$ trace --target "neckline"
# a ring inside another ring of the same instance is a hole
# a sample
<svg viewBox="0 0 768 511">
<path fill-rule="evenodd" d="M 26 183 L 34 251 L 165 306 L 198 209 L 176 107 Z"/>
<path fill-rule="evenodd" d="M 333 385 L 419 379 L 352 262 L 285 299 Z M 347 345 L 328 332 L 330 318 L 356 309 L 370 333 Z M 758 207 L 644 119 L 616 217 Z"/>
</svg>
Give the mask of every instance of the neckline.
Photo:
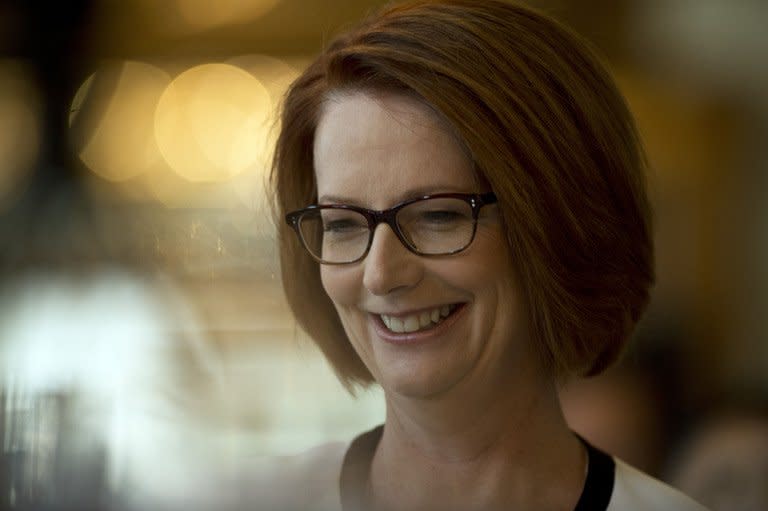
<svg viewBox="0 0 768 511">
<path fill-rule="evenodd" d="M 359 511 L 365 508 L 365 488 L 367 488 L 373 456 L 383 433 L 383 425 L 379 425 L 367 432 L 361 434 L 352 441 L 344 457 L 339 482 L 342 511 Z M 573 511 L 603 511 L 607 510 L 613 491 L 615 476 L 615 462 L 613 458 L 595 447 L 579 436 L 587 451 L 588 458 L 587 473 L 581 495 Z"/>
</svg>

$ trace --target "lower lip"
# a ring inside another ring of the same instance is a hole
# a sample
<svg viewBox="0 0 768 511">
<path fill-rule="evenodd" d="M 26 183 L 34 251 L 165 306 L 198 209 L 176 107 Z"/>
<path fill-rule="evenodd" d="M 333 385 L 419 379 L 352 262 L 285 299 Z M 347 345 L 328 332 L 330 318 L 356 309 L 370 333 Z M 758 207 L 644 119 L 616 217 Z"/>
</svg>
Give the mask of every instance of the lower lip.
<svg viewBox="0 0 768 511">
<path fill-rule="evenodd" d="M 446 318 L 441 322 L 430 329 L 407 333 L 395 333 L 388 329 L 384 324 L 380 316 L 375 314 L 371 314 L 371 320 L 378 336 L 384 341 L 391 344 L 400 345 L 410 345 L 428 342 L 446 333 L 464 312 L 466 308 L 466 304 L 461 304 Z"/>
</svg>

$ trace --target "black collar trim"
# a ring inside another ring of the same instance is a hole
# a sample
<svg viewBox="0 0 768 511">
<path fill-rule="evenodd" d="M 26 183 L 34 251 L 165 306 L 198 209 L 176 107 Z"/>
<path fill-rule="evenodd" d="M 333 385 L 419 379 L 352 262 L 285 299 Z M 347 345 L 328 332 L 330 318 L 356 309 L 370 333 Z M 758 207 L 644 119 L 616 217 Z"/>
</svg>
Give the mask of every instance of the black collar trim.
<svg viewBox="0 0 768 511">
<path fill-rule="evenodd" d="M 613 458 L 604 452 L 596 448 L 579 436 L 579 438 L 586 447 L 588 456 L 588 471 L 583 489 L 574 511 L 602 511 L 607 510 L 609 504 L 613 493 L 615 478 L 615 462 Z"/>
<path fill-rule="evenodd" d="M 365 508 L 366 494 L 373 457 L 383 432 L 383 425 L 373 429 L 356 437 L 352 442 L 344 457 L 340 477 L 340 492 L 342 511 L 359 511 Z M 613 491 L 615 476 L 615 463 L 613 458 L 582 439 L 587 450 L 588 456 L 588 471 L 583 490 L 574 511 L 603 511 L 607 510 Z"/>
</svg>

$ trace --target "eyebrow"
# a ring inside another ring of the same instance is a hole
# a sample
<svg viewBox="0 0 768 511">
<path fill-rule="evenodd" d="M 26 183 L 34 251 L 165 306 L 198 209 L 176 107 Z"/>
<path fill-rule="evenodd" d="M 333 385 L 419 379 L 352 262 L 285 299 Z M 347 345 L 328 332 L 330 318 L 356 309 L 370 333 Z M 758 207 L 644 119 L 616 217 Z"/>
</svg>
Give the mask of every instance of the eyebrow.
<svg viewBox="0 0 768 511">
<path fill-rule="evenodd" d="M 416 198 L 428 195 L 433 195 L 441 193 L 481 193 L 474 190 L 468 190 L 464 187 L 438 185 L 415 188 L 408 190 L 396 198 L 395 204 Z M 349 197 L 327 194 L 318 198 L 318 204 L 345 204 L 359 206 L 363 206 L 360 201 Z"/>
</svg>

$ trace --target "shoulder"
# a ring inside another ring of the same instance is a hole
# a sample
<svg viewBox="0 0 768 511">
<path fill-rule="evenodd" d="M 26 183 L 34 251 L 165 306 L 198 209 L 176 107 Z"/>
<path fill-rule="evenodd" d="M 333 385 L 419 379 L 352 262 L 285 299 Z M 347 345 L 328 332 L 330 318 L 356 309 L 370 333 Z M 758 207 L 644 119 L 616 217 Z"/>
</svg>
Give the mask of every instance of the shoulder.
<svg viewBox="0 0 768 511">
<path fill-rule="evenodd" d="M 640 471 L 618 459 L 614 459 L 616 464 L 613 494 L 607 511 L 646 511 L 653 510 L 676 511 L 707 511 L 705 508 L 674 488 Z"/>
<path fill-rule="evenodd" d="M 260 459 L 257 467 L 251 466 L 249 480 L 243 500 L 257 502 L 265 509 L 278 509 L 288 511 L 310 509 L 320 511 L 337 511 L 341 509 L 339 493 L 339 481 L 343 459 L 349 444 L 344 442 L 336 442 L 321 445 L 295 455 L 269 457 Z"/>
</svg>

